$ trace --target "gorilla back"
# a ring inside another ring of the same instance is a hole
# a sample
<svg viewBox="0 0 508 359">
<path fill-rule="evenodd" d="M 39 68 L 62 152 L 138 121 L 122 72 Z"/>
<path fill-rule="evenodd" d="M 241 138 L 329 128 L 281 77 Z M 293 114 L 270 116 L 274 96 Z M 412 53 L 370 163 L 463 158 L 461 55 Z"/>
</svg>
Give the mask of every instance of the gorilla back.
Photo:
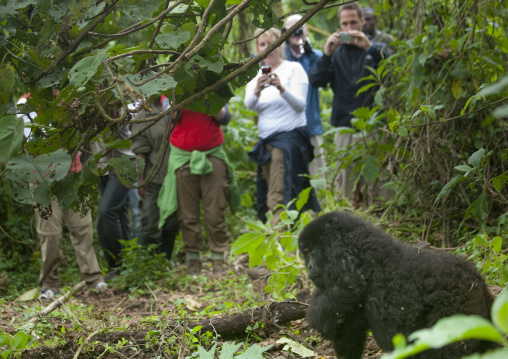
<svg viewBox="0 0 508 359">
<path fill-rule="evenodd" d="M 430 327 L 442 318 L 456 314 L 473 314 L 488 318 L 493 300 L 483 280 L 472 264 L 456 256 L 440 252 L 424 251 L 397 241 L 380 229 L 358 217 L 344 212 L 332 212 L 317 218 L 307 225 L 299 236 L 299 249 L 304 258 L 310 277 L 316 287 L 307 314 L 310 326 L 332 341 L 338 358 L 359 359 L 362 355 L 367 330 L 370 329 L 378 345 L 385 351 L 393 350 L 391 338 L 400 332 L 406 336 L 419 329 Z M 416 358 L 459 358 L 472 352 L 482 352 L 496 345 L 482 341 L 468 341 L 454 344 L 441 349 L 423 352 Z"/>
</svg>

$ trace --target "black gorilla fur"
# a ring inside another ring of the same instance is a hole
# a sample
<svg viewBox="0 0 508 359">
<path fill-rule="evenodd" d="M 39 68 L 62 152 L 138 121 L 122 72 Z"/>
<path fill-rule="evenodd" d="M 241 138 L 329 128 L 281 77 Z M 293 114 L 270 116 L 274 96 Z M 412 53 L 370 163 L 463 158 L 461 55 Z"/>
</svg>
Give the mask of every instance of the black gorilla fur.
<svg viewBox="0 0 508 359">
<path fill-rule="evenodd" d="M 488 319 L 493 300 L 483 280 L 472 264 L 456 256 L 440 252 L 425 251 L 397 241 L 380 229 L 349 213 L 332 212 L 317 218 L 307 225 L 299 236 L 299 249 L 305 260 L 310 278 L 316 287 L 307 312 L 309 324 L 332 342 L 338 358 L 359 359 L 362 355 L 367 330 L 370 329 L 378 345 L 385 351 L 393 350 L 392 337 L 399 333 L 406 336 L 419 329 L 430 327 L 442 318 L 456 314 L 475 314 Z M 468 341 L 454 344 L 438 350 L 425 351 L 414 358 L 458 358 L 473 352 L 483 352 L 494 345 L 483 341 Z"/>
</svg>

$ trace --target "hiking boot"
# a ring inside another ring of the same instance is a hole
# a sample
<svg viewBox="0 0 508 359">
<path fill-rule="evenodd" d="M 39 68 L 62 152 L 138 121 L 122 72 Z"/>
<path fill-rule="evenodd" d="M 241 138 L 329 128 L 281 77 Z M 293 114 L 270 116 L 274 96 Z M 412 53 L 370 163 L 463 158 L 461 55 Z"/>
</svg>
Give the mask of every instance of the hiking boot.
<svg viewBox="0 0 508 359">
<path fill-rule="evenodd" d="M 202 267 L 202 262 L 197 260 L 191 260 L 188 262 L 187 269 L 187 273 L 190 275 L 198 275 L 201 273 Z"/>
<path fill-rule="evenodd" d="M 43 300 L 44 299 L 51 299 L 55 298 L 55 292 L 49 289 L 42 289 L 40 294 L 38 298 Z"/>
<path fill-rule="evenodd" d="M 214 273 L 219 274 L 226 274 L 227 272 L 226 264 L 224 260 L 212 260 L 212 268 Z"/>
<path fill-rule="evenodd" d="M 99 291 L 103 291 L 107 289 L 108 287 L 107 283 L 103 281 L 102 281 L 98 283 L 97 283 L 94 288 L 95 289 Z"/>
</svg>

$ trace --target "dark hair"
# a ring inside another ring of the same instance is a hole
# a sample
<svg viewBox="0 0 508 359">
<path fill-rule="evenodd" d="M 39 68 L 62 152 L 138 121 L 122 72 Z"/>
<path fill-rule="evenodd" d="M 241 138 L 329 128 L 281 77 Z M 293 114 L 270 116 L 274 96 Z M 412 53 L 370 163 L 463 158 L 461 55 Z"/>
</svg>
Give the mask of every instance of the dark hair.
<svg viewBox="0 0 508 359">
<path fill-rule="evenodd" d="M 345 4 L 339 7 L 337 15 L 337 16 L 340 20 L 340 13 L 344 10 L 356 10 L 359 17 L 361 20 L 363 17 L 363 11 L 361 7 L 358 3 L 354 2 L 355 3 L 351 3 Z"/>
</svg>

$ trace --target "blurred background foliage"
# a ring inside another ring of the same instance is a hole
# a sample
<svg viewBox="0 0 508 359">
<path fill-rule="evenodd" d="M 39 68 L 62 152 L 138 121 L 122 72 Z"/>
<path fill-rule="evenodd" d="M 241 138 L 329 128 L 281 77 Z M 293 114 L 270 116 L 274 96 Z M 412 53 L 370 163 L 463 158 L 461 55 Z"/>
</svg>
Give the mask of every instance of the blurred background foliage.
<svg viewBox="0 0 508 359">
<path fill-rule="evenodd" d="M 321 109 L 325 131 L 325 153 L 328 165 L 326 189 L 317 191 L 325 211 L 335 210 L 352 205 L 337 200 L 333 180 L 336 173 L 335 160 L 339 157 L 357 167 L 359 179 L 382 186 L 391 193 L 388 198 L 363 203 L 355 210 L 385 227 L 400 239 L 415 242 L 423 241 L 442 250 L 454 250 L 476 261 L 489 283 L 504 286 L 508 281 L 507 257 L 508 239 L 508 125 L 508 83 L 506 71 L 508 60 L 508 1 L 481 0 L 372 0 L 359 3 L 376 9 L 379 28 L 395 37 L 394 52 L 371 77 L 379 87 L 375 110 L 357 110 L 354 126 L 362 140 L 347 152 L 335 153 L 330 117 L 333 95 L 329 89 L 321 89 Z M 159 49 L 164 37 L 152 42 L 157 23 L 116 40 L 95 35 L 80 43 L 67 62 L 60 63 L 51 74 L 31 85 L 24 84 L 21 78 L 37 77 L 66 46 L 108 6 L 117 5 L 92 32 L 100 34 L 114 34 L 139 21 L 146 21 L 161 12 L 166 2 L 140 1 L 74 1 L 68 0 L 12 2 L 1 0 L 0 8 L 12 11 L 12 16 L 4 15 L 5 30 L 0 40 L 0 73 L 12 90 L 2 93 L 1 116 L 12 114 L 13 105 L 21 95 L 29 91 L 33 99 L 23 111 L 39 110 L 38 122 L 31 130 L 51 125 L 59 129 L 58 135 L 67 142 L 65 147 L 71 154 L 83 138 L 70 131 L 75 127 L 86 129 L 88 119 L 96 118 L 91 136 L 103 135 L 110 126 L 95 106 L 95 85 L 110 95 L 100 95 L 102 100 L 111 100 L 111 105 L 104 106 L 107 113 L 117 118 L 120 100 L 115 88 L 120 82 L 114 82 L 99 64 L 96 73 L 80 72 L 81 76 L 73 79 L 68 72 L 88 51 L 101 56 L 100 50 L 107 48 L 109 57 L 154 43 L 152 49 Z M 266 26 L 268 19 L 280 25 L 274 18 L 293 13 L 303 13 L 312 7 L 301 1 L 264 2 L 252 0 L 246 11 L 239 12 L 228 27 L 216 33 L 227 38 L 227 42 L 213 37 L 195 62 L 181 64 L 181 70 L 172 73 L 181 86 L 176 88 L 177 103 L 181 103 L 192 93 L 207 88 L 248 62 L 253 54 L 251 37 L 256 24 Z M 0 296 L 36 286 L 39 258 L 32 206 L 16 202 L 12 183 L 5 176 L 13 170 L 0 160 L 0 272 L 7 276 L 7 284 L 0 288 Z M 228 217 L 228 225 L 233 239 L 252 231 L 244 219 L 255 219 L 255 164 L 248 160 L 247 153 L 256 141 L 256 116 L 243 106 L 243 86 L 249 78 L 242 74 L 227 86 L 213 88 L 209 94 L 218 107 L 229 99 L 234 118 L 225 130 L 225 146 L 242 190 L 242 208 L 240 213 Z M 338 29 L 337 3 L 331 2 L 308 21 L 312 45 L 321 50 L 329 33 Z M 147 64 L 166 63 L 177 55 L 165 54 L 154 54 L 134 54 L 114 62 L 112 69 L 119 76 L 126 76 Z M 161 27 L 159 36 L 173 32 L 194 34 L 207 1 L 198 1 L 181 24 L 178 16 L 167 19 Z M 22 150 L 24 154 L 47 153 L 54 137 L 38 143 L 23 143 Z M 208 18 L 210 30 L 237 1 L 227 1 Z M 96 187 L 85 180 L 78 195 L 96 201 Z M 71 245 L 65 241 L 70 264 L 61 268 L 77 278 Z M 49 90 L 57 83 L 66 86 L 56 101 Z M 180 52 L 190 41 L 183 37 L 174 46 Z M 74 23 L 67 29 L 56 20 L 65 17 Z M 22 31 L 17 27 L 29 20 L 33 31 Z M 124 95 L 132 100 L 137 95 L 125 86 Z M 176 87 L 165 81 L 168 91 Z M 51 17 L 37 16 L 36 10 Z M 55 112 L 57 101 L 64 103 Z M 182 4 L 180 15 L 188 8 Z M 153 88 L 147 88 L 145 93 L 152 94 Z M 84 6 L 90 10 L 83 16 Z M 220 62 L 222 69 L 213 68 Z"/>
</svg>

